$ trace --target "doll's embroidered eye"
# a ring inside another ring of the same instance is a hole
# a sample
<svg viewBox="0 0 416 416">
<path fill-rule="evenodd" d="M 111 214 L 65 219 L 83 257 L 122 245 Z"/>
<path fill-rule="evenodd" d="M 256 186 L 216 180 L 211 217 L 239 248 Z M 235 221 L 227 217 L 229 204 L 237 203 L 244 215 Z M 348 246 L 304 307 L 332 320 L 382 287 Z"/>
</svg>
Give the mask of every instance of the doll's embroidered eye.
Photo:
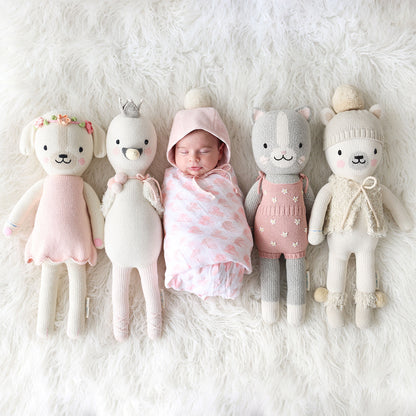
<svg viewBox="0 0 416 416">
<path fill-rule="evenodd" d="M 301 143 L 299 143 L 299 148 L 302 148 L 303 146 L 303 144 Z"/>
<path fill-rule="evenodd" d="M 149 142 L 150 141 L 146 139 L 144 142 L 144 143 L 146 146 Z"/>
<path fill-rule="evenodd" d="M 117 146 L 119 143 L 120 145 L 120 140 L 118 138 L 116 141 Z"/>
<path fill-rule="evenodd" d="M 342 155 L 342 151 L 340 150 L 338 150 L 338 155 Z"/>
<path fill-rule="evenodd" d="M 374 154 L 377 154 L 377 148 L 374 149 Z"/>
<path fill-rule="evenodd" d="M 267 143 L 264 143 L 263 146 L 266 150 L 268 146 L 267 147 Z"/>
<path fill-rule="evenodd" d="M 47 145 L 44 145 L 43 148 L 46 152 L 47 149 Z"/>
<path fill-rule="evenodd" d="M 82 153 L 83 151 L 83 147 L 79 147 L 79 152 Z"/>
</svg>

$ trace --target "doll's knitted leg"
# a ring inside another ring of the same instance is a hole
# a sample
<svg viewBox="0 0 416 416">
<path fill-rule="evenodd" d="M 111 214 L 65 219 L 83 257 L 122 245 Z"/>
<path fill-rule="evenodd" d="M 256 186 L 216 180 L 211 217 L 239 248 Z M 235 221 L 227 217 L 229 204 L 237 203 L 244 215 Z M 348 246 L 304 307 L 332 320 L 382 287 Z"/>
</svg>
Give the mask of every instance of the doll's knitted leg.
<svg viewBox="0 0 416 416">
<path fill-rule="evenodd" d="M 56 304 L 58 283 L 57 266 L 55 265 L 44 263 L 42 266 L 41 281 L 38 310 L 37 327 L 37 333 L 40 337 L 45 338 L 53 331 L 56 311 Z"/>
<path fill-rule="evenodd" d="M 119 266 L 120 265 L 113 264 L 112 298 L 113 310 L 113 331 L 115 339 L 120 342 L 126 340 L 129 335 L 129 288 L 132 268 Z"/>
<path fill-rule="evenodd" d="M 297 259 L 286 259 L 287 283 L 287 315 L 288 323 L 294 326 L 298 326 L 304 321 L 306 306 L 306 281 L 305 258 L 301 258 Z"/>
<path fill-rule="evenodd" d="M 262 317 L 264 321 L 271 324 L 276 322 L 279 317 L 279 308 L 280 286 L 280 268 L 278 259 L 274 259 L 260 258 L 260 272 L 261 294 Z"/>
<path fill-rule="evenodd" d="M 355 295 L 356 311 L 355 318 L 357 327 L 364 328 L 371 326 L 374 314 L 374 309 L 376 306 L 376 297 L 375 293 L 376 287 L 375 256 L 374 250 L 356 253 L 357 275 L 357 291 Z"/>
<path fill-rule="evenodd" d="M 162 319 L 161 304 L 158 280 L 157 262 L 150 265 L 139 267 L 138 269 L 140 274 L 143 292 L 146 304 L 147 324 L 148 335 L 152 340 L 160 336 L 162 331 Z"/>
<path fill-rule="evenodd" d="M 69 282 L 69 303 L 68 320 L 67 333 L 70 338 L 77 338 L 84 332 L 85 326 L 85 312 L 86 290 L 86 266 L 77 264 L 71 261 L 67 263 Z"/>
<path fill-rule="evenodd" d="M 329 253 L 327 279 L 328 299 L 326 309 L 327 317 L 329 326 L 336 328 L 344 326 L 344 313 L 343 309 L 345 304 L 346 295 L 345 292 L 346 272 L 348 261 L 350 254 L 346 252 L 332 250 L 330 245 Z"/>
</svg>

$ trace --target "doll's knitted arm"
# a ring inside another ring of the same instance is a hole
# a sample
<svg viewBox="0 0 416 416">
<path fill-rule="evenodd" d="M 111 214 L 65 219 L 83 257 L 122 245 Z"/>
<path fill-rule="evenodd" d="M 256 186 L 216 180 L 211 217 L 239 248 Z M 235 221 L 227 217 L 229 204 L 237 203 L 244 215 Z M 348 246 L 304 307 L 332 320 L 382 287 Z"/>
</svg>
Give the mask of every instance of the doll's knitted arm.
<svg viewBox="0 0 416 416">
<path fill-rule="evenodd" d="M 308 186 L 306 193 L 304 196 L 304 200 L 306 209 L 306 212 L 308 217 L 310 216 L 313 205 L 315 198 L 315 196 L 311 186 Z"/>
<path fill-rule="evenodd" d="M 381 184 L 383 200 L 383 204 L 388 208 L 392 215 L 394 219 L 402 231 L 410 231 L 412 227 L 412 220 L 406 209 L 399 199 L 386 187 Z"/>
<path fill-rule="evenodd" d="M 155 209 L 160 217 L 162 216 L 164 211 L 161 199 L 161 195 L 159 187 L 156 184 L 156 180 L 147 180 L 143 182 L 143 194 L 144 196 L 150 203 Z"/>
<path fill-rule="evenodd" d="M 90 218 L 92 234 L 94 244 L 98 249 L 102 249 L 104 246 L 104 218 L 102 213 L 100 209 L 100 202 L 95 192 L 91 186 L 84 182 L 84 196 L 87 206 Z"/>
<path fill-rule="evenodd" d="M 107 188 L 102 200 L 101 211 L 104 217 L 105 218 L 110 210 L 113 203 L 115 199 L 116 195 L 110 188 Z"/>
<path fill-rule="evenodd" d="M 40 199 L 42 194 L 44 178 L 30 187 L 20 199 L 15 206 L 9 216 L 8 219 L 3 228 L 3 232 L 5 236 L 10 236 L 18 227 L 25 219 L 27 215 L 36 203 L 38 203 Z"/>
<path fill-rule="evenodd" d="M 256 212 L 261 200 L 262 196 L 262 191 L 258 192 L 258 185 L 259 181 L 256 181 L 248 192 L 244 202 L 244 206 L 247 218 L 248 225 L 252 228 L 254 225 L 254 220 Z"/>
<path fill-rule="evenodd" d="M 332 195 L 332 186 L 328 183 L 319 191 L 315 199 L 313 206 L 309 223 L 309 229 L 308 240 L 310 244 L 314 245 L 318 245 L 324 240 L 324 236 L 322 230 L 326 214 Z"/>
</svg>

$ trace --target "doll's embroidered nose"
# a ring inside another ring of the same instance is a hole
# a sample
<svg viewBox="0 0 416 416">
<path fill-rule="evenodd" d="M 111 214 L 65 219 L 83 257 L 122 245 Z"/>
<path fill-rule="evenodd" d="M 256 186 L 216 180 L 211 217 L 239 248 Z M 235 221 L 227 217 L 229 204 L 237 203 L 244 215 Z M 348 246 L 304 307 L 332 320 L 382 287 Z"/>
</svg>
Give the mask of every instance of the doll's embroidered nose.
<svg viewBox="0 0 416 416">
<path fill-rule="evenodd" d="M 59 157 L 63 159 L 65 159 L 69 156 L 66 154 L 59 154 Z"/>
<path fill-rule="evenodd" d="M 282 150 L 281 153 L 282 155 L 286 155 L 287 153 L 287 151 L 286 150 Z"/>
<path fill-rule="evenodd" d="M 125 157 L 130 160 L 136 160 L 140 157 L 143 152 L 143 149 L 141 148 L 123 148 L 122 151 Z"/>
</svg>

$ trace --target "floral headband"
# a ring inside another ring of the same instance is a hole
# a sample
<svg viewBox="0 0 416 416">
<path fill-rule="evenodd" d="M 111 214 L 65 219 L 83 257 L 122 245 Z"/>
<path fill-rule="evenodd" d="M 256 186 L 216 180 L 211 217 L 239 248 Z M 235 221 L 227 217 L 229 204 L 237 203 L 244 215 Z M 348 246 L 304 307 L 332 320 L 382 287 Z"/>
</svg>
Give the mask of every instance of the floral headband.
<svg viewBox="0 0 416 416">
<path fill-rule="evenodd" d="M 45 126 L 49 125 L 51 123 L 56 123 L 61 125 L 66 126 L 70 124 L 75 124 L 82 128 L 85 128 L 89 134 L 92 134 L 94 130 L 91 121 L 78 122 L 77 117 L 68 117 L 67 115 L 63 115 L 59 114 L 58 116 L 52 115 L 50 120 L 45 119 L 42 117 L 40 117 L 35 121 L 34 126 L 36 129 Z"/>
</svg>

